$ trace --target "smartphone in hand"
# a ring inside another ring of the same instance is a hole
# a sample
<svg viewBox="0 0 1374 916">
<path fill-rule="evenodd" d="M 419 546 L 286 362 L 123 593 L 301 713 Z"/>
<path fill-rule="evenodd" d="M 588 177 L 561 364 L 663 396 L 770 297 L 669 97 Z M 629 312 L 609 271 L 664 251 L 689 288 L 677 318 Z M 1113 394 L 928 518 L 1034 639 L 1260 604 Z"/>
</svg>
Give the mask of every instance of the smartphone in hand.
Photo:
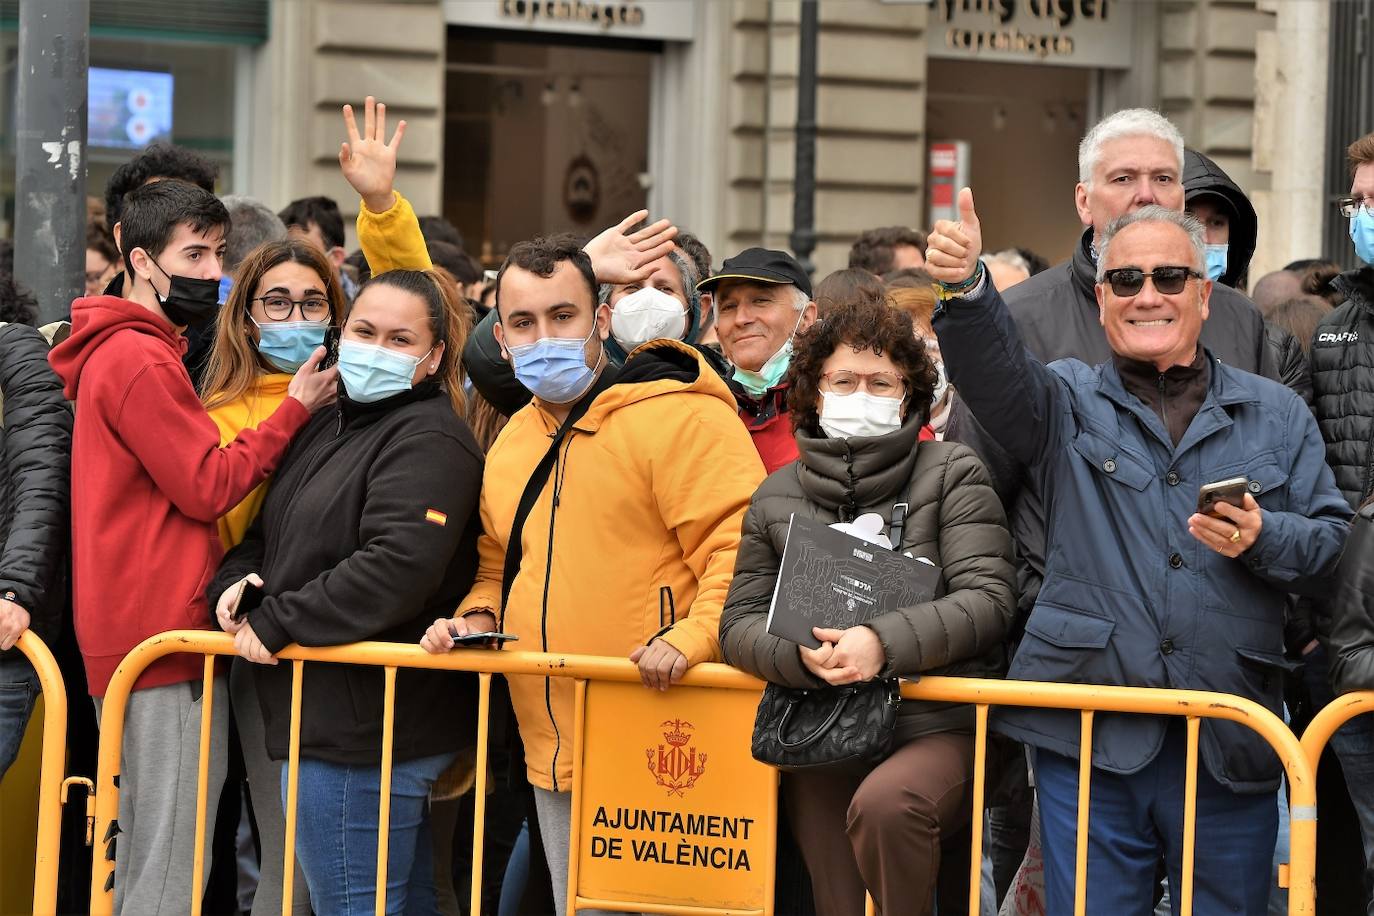
<svg viewBox="0 0 1374 916">
<path fill-rule="evenodd" d="M 324 340 L 324 345 L 326 349 L 326 354 L 319 366 L 320 371 L 333 367 L 338 362 L 338 354 L 341 335 L 341 329 L 336 326 L 332 326 L 327 329 Z"/>
<path fill-rule="evenodd" d="M 260 587 L 253 584 L 245 578 L 241 583 L 231 614 L 231 618 L 236 621 L 242 620 L 246 615 L 260 606 L 265 596 L 264 590 Z"/>
<path fill-rule="evenodd" d="M 1245 477 L 1238 477 L 1206 484 L 1200 488 L 1197 506 L 1198 513 L 1214 517 L 1221 517 L 1216 508 L 1217 504 L 1226 503 L 1240 509 L 1244 509 L 1244 498 L 1250 481 Z"/>
<path fill-rule="evenodd" d="M 461 636 L 450 627 L 450 635 L 454 640 L 455 648 L 490 645 L 494 647 L 509 641 L 516 641 L 520 638 L 516 635 L 499 632 L 471 633 Z"/>
</svg>

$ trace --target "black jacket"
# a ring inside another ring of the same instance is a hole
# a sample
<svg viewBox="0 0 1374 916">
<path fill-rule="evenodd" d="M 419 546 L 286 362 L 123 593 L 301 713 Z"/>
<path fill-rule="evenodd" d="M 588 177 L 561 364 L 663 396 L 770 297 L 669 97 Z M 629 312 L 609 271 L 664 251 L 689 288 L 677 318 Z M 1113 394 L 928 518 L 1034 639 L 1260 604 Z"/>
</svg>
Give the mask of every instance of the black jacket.
<svg viewBox="0 0 1374 916">
<path fill-rule="evenodd" d="M 407 392 L 367 406 L 342 399 L 336 411 L 317 414 L 293 443 L 272 481 L 261 513 L 242 543 L 229 552 L 208 591 L 212 608 L 224 590 L 248 572 L 260 572 L 267 597 L 247 618 L 267 649 L 274 652 L 293 642 L 305 646 L 331 646 L 367 639 L 415 643 L 436 618 L 449 616 L 474 582 L 477 567 L 478 501 L 484 459 L 471 435 L 436 382 L 426 382 Z M 301 752 L 307 756 L 349 764 L 375 764 L 380 750 L 384 683 L 381 669 L 352 665 L 306 665 L 303 691 Z M 474 675 L 402 669 L 398 671 L 394 754 L 399 761 L 460 749 L 475 736 L 475 679 Z M 285 758 L 288 749 L 291 665 L 254 666 L 266 727 L 267 750 L 274 759 Z"/>
<path fill-rule="evenodd" d="M 1113 355 L 1100 322 L 1095 292 L 1096 263 L 1092 254 L 1093 229 L 1086 229 L 1071 259 L 1053 267 L 1009 289 L 1004 298 L 1029 352 L 1043 363 L 1073 357 L 1093 366 L 1110 361 Z M 956 397 L 946 429 L 946 440 L 962 442 L 973 447 L 987 467 L 995 488 L 1008 508 L 1009 524 L 1018 549 L 1017 586 L 1022 620 L 1034 604 L 1043 576 L 1045 549 L 1044 507 L 1035 488 L 1027 485 L 1026 470 L 1008 454 L 978 424 L 961 400 Z M 1277 349 L 1270 343 L 1261 314 L 1243 294 L 1217 283 L 1209 301 L 1209 319 L 1203 323 L 1199 342 L 1224 364 L 1284 382 L 1277 367 Z"/>
<path fill-rule="evenodd" d="M 767 633 L 767 618 L 793 513 L 828 523 L 872 511 L 890 520 L 894 503 L 905 502 L 910 506 L 900 548 L 942 567 L 947 590 L 931 601 L 880 615 L 867 622 L 881 640 L 887 660 L 882 676 L 940 675 L 999 678 L 1006 670 L 1004 639 L 1015 608 L 1012 586 L 1011 544 L 1002 510 L 979 461 L 969 448 L 951 443 L 917 442 L 920 422 L 912 418 L 900 429 L 884 436 L 833 439 L 800 430 L 797 435 L 800 458 L 770 475 L 755 493 L 745 520 L 733 579 L 720 620 L 721 651 L 726 662 L 771 682 L 799 689 L 824 686 L 802 663 L 796 644 Z M 904 701 L 899 711 L 898 739 L 902 741 L 938 731 L 971 730 L 975 722 L 971 705 Z"/>
<path fill-rule="evenodd" d="M 1185 190 L 1185 203 L 1191 203 L 1199 198 L 1209 196 L 1219 198 L 1230 211 L 1230 229 L 1227 268 L 1219 279 L 1220 283 L 1233 288 L 1242 285 L 1255 250 L 1257 235 L 1257 216 L 1247 196 L 1213 160 L 1194 150 L 1186 149 L 1182 178 Z"/>
<path fill-rule="evenodd" d="M 1327 459 L 1335 474 L 1337 485 L 1354 508 L 1374 491 L 1374 267 L 1367 267 L 1339 275 L 1332 284 L 1346 296 L 1346 302 L 1325 316 L 1316 329 L 1310 355 L 1315 412 L 1327 449 Z"/>
<path fill-rule="evenodd" d="M 0 437 L 3 471 L 0 475 L 0 531 L 4 534 L 0 553 L 0 595 L 12 591 L 18 604 L 30 613 L 30 628 L 51 647 L 60 633 L 66 594 L 62 584 L 69 552 L 69 503 L 72 414 L 62 390 L 62 383 L 47 361 L 48 342 L 37 330 L 26 325 L 10 323 L 0 327 L 0 394 L 3 398 L 3 426 Z"/>
<path fill-rule="evenodd" d="M 1329 640 L 1330 678 L 1333 690 L 1338 694 L 1359 690 L 1374 690 L 1374 504 L 1360 510 L 1356 515 L 1336 573 L 1330 604 L 1334 611 Z"/>
</svg>

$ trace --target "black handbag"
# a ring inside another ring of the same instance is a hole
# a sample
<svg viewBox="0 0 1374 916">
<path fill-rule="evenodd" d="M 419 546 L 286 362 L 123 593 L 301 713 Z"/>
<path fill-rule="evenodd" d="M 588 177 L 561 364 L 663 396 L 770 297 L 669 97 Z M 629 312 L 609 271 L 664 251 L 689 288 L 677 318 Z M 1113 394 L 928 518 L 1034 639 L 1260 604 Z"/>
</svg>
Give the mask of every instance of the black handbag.
<svg viewBox="0 0 1374 916">
<path fill-rule="evenodd" d="M 838 687 L 798 689 L 769 684 L 764 691 L 757 713 L 751 744 L 751 754 L 756 760 L 786 771 L 799 771 L 856 764 L 875 765 L 892 752 L 896 714 L 900 701 L 898 678 L 889 678 Z"/>
<path fill-rule="evenodd" d="M 758 708 L 750 749 L 754 759 L 785 771 L 800 771 L 862 764 L 872 766 L 884 760 L 892 751 L 897 710 L 900 703 L 899 679 L 894 677 L 838 687 L 827 686 L 813 689 L 789 688 L 770 683 L 765 689 Z M 888 537 L 896 550 L 901 548 L 908 504 L 899 502 L 894 508 Z"/>
</svg>

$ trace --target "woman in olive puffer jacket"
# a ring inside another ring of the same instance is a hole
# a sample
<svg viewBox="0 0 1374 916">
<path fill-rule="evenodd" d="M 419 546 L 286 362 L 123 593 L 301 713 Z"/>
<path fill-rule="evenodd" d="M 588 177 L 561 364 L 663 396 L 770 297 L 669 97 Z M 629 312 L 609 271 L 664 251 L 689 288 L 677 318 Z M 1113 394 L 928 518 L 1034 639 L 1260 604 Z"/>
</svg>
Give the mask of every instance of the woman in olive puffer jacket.
<svg viewBox="0 0 1374 916">
<path fill-rule="evenodd" d="M 726 662 L 781 686 L 815 688 L 889 676 L 945 675 L 1000 676 L 1005 670 L 1004 638 L 1014 611 L 1012 545 L 1000 503 L 980 462 L 967 446 L 919 440 L 936 377 L 921 341 L 914 336 L 909 316 L 879 303 L 846 305 L 798 339 L 789 375 L 791 411 L 801 458 L 768 476 L 754 496 L 745 521 L 733 582 L 721 617 L 721 645 Z M 907 701 L 899 708 L 893 754 L 871 770 L 784 774 L 783 792 L 793 830 L 811 872 L 819 916 L 863 913 L 866 887 L 882 912 L 929 913 L 938 883 L 941 901 L 966 901 L 974 714 L 971 706 Z M 809 650 L 766 632 L 766 620 L 792 513 L 830 524 L 873 512 L 890 521 L 895 503 L 910 506 L 899 548 L 943 568 L 944 590 L 932 601 L 880 615 L 849 631 L 817 630 L 822 649 Z"/>
</svg>

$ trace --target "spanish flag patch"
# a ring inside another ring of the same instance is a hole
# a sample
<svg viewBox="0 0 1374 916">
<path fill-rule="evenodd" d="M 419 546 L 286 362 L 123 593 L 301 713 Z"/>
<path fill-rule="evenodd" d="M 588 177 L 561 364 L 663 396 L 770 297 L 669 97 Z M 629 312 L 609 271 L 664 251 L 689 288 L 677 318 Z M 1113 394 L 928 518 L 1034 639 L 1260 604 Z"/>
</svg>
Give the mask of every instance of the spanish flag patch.
<svg viewBox="0 0 1374 916">
<path fill-rule="evenodd" d="M 447 516 L 444 512 L 431 508 L 426 510 L 425 520 L 431 523 L 441 526 L 445 526 L 447 521 Z"/>
</svg>

